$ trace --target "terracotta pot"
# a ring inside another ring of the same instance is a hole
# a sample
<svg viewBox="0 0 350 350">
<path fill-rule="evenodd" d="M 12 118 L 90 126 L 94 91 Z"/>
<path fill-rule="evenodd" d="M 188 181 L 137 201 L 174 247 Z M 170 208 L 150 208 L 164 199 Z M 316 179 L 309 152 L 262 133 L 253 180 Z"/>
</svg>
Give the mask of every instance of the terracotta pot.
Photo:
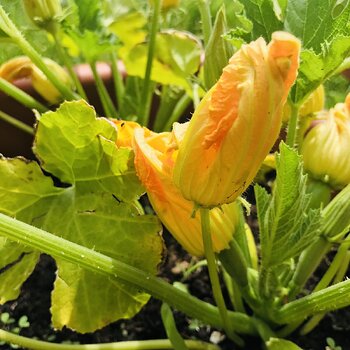
<svg viewBox="0 0 350 350">
<path fill-rule="evenodd" d="M 35 159 L 34 155 L 31 150 L 33 140 L 32 136 L 13 126 L 1 120 L 0 121 L 0 153 L 7 157 L 23 156 L 29 159 Z M 4 93 L 0 91 L 0 109 L 6 113 L 27 124 L 33 126 L 35 122 L 34 115 L 32 111 Z M 81 64 L 75 68 L 79 78 L 82 83 L 90 103 L 95 107 L 97 113 L 102 115 L 103 111 L 100 99 L 99 99 L 93 75 L 91 70 L 88 64 Z M 97 64 L 97 69 L 99 74 L 103 80 L 113 100 L 115 95 L 111 69 L 109 65 L 101 62 Z M 29 79 L 22 79 L 14 82 L 15 85 L 26 92 L 45 105 L 45 102 L 34 90 Z M 125 74 L 122 64 L 119 67 L 122 73 Z"/>
</svg>

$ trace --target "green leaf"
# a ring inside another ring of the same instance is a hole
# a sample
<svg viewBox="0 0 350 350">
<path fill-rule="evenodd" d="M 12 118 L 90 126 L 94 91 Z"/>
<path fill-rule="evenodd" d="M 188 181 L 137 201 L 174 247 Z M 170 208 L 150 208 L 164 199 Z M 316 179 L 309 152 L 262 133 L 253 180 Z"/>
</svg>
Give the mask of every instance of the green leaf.
<svg viewBox="0 0 350 350">
<path fill-rule="evenodd" d="M 350 93 L 350 87 L 349 80 L 345 77 L 342 75 L 335 75 L 330 78 L 325 82 L 324 87 L 325 85 L 326 100 L 326 104 L 325 108 L 328 109 L 332 108 L 338 103 L 343 103 L 348 93 Z"/>
<path fill-rule="evenodd" d="M 285 29 L 293 34 L 302 40 L 303 48 L 301 55 L 301 62 L 297 82 L 292 91 L 292 99 L 294 103 L 301 103 L 309 94 L 329 77 L 339 66 L 350 53 L 350 26 L 349 22 L 350 14 L 350 6 L 345 6 L 345 1 L 338 1 L 326 0 L 321 2 L 317 0 L 289 0 L 286 8 Z"/>
<path fill-rule="evenodd" d="M 226 32 L 226 17 L 225 12 L 223 6 L 217 14 L 212 32 L 205 50 L 204 75 L 205 84 L 207 89 L 209 89 L 215 84 L 222 73 L 223 68 L 227 65 L 229 60 L 233 53 L 233 49 L 231 44 L 226 40 L 225 40 L 223 36 Z"/>
<path fill-rule="evenodd" d="M 89 30 L 84 30 L 83 34 L 80 31 L 68 30 L 67 33 L 68 35 L 74 42 L 79 49 L 81 53 L 84 58 L 88 63 L 92 63 L 104 55 L 108 55 L 117 49 L 117 43 L 116 38 L 112 35 L 102 34 L 102 33 Z"/>
<path fill-rule="evenodd" d="M 274 338 L 270 338 L 269 341 L 266 342 L 267 349 L 270 350 L 302 350 L 302 348 L 301 348 L 294 343 L 290 341 L 284 339 Z"/>
<path fill-rule="evenodd" d="M 66 102 L 55 112 L 47 112 L 40 117 L 33 150 L 42 163 L 44 169 L 57 177 L 63 182 L 76 185 L 82 191 L 89 191 L 93 181 L 95 191 L 110 192 L 120 199 L 126 201 L 133 201 L 139 197 L 143 190 L 133 168 L 133 154 L 131 150 L 124 148 L 118 149 L 115 144 L 117 136 L 117 130 L 113 123 L 104 118 L 96 118 L 95 110 L 82 100 L 78 102 Z"/>
<path fill-rule="evenodd" d="M 138 207 L 116 201 L 110 194 L 92 195 L 79 195 L 72 192 L 62 196 L 52 205 L 41 227 L 50 232 L 59 233 L 62 237 L 107 255 L 154 274 L 161 259 L 162 243 L 157 233 L 160 229 L 157 217 L 142 215 Z M 70 263 L 57 259 L 58 272 L 52 296 L 52 320 L 54 327 L 60 329 L 66 325 L 83 333 L 93 331 L 121 318 L 127 318 L 135 315 L 150 297 L 136 288 L 117 280 L 112 280 L 101 275 L 90 272 Z"/>
<path fill-rule="evenodd" d="M 189 33 L 171 30 L 157 34 L 155 56 L 153 62 L 151 80 L 166 85 L 174 85 L 188 89 L 189 85 L 188 80 L 192 75 L 198 71 L 200 64 L 200 59 L 202 52 L 202 47 L 198 39 Z M 125 66 L 129 75 L 136 76 L 143 78 L 144 76 L 147 59 L 147 44 L 139 44 L 134 47 L 124 59 Z"/>
<path fill-rule="evenodd" d="M 79 20 L 79 25 L 80 31 L 89 30 L 93 31 L 99 29 L 101 26 L 101 1 L 97 0 L 74 0 L 76 4 L 76 8 L 78 12 Z"/>
<path fill-rule="evenodd" d="M 277 158 L 277 172 L 276 185 L 272 195 L 266 193 L 266 191 L 259 186 L 255 187 L 261 242 L 262 264 L 265 268 L 276 266 L 300 254 L 319 234 L 320 216 L 319 211 L 307 209 L 311 197 L 306 192 L 306 177 L 302 172 L 301 160 L 297 153 L 282 143 L 280 149 L 281 154 Z"/>
<path fill-rule="evenodd" d="M 47 33 L 35 26 L 28 17 L 25 11 L 22 0 L 1 0 L 1 5 L 31 45 L 36 49 L 45 57 L 53 57 L 54 53 L 52 42 L 48 40 Z M 23 55 L 22 50 L 17 45 L 10 43 L 6 40 L 2 42 L 2 37 L 8 37 L 0 29 L 0 65 L 13 57 Z"/>
<path fill-rule="evenodd" d="M 261 36 L 265 38 L 268 42 L 271 38 L 271 34 L 274 32 L 282 29 L 283 25 L 276 15 L 273 2 L 270 0 L 248 0 L 244 1 L 244 5 L 248 19 L 253 23 L 252 35 L 251 39 L 254 40 Z"/>
<path fill-rule="evenodd" d="M 43 175 L 37 163 L 33 162 L 27 162 L 23 159 L 18 158 L 12 159 L 8 159 L 0 157 L 0 212 L 1 212 L 32 224 L 33 217 L 41 216 L 51 199 L 61 193 L 62 189 L 55 188 L 51 179 Z M 15 299 L 19 296 L 21 284 L 27 279 L 34 269 L 39 257 L 39 253 L 13 242 L 8 241 L 0 237 L 0 279 L 0 303 Z"/>
<path fill-rule="evenodd" d="M 154 274 L 161 259 L 162 241 L 159 233 L 161 229 L 158 219 L 152 215 L 144 215 L 142 208 L 135 199 L 143 192 L 135 173 L 131 151 L 125 148 L 118 148 L 115 143 L 117 135 L 114 124 L 103 118 L 96 118 L 94 110 L 83 101 L 65 103 L 55 112 L 49 112 L 41 116 L 38 123 L 35 144 L 35 152 L 39 156 L 42 166 L 61 180 L 70 183 L 70 187 L 60 188 L 55 187 L 51 178 L 44 175 L 37 162 L 28 162 L 23 159 L 0 159 L 0 212 L 16 217 L 23 221 L 137 267 Z M 120 281 L 86 271 L 72 264 L 57 259 L 58 272 L 52 297 L 53 324 L 57 328 L 67 326 L 81 332 L 91 332 L 121 318 L 133 317 L 149 299 L 148 295 Z M 17 297 L 21 285 L 33 270 L 39 254 L 16 243 L 0 239 L 0 282 L 1 302 Z"/>
<path fill-rule="evenodd" d="M 343 8 L 343 11 L 338 11 L 336 7 L 342 3 L 331 0 L 318 1 L 320 0 L 289 0 L 286 11 L 286 16 L 284 24 L 286 30 L 290 32 L 302 40 L 303 47 L 306 49 L 313 49 L 316 54 L 324 52 L 324 45 L 331 45 L 332 41 L 336 39 L 340 36 L 349 36 L 349 28 L 350 6 Z"/>
<path fill-rule="evenodd" d="M 302 103 L 307 97 L 307 96 L 336 71 L 339 66 L 350 53 L 350 37 L 339 36 L 333 40 L 329 45 L 322 46 L 322 53 L 317 54 L 311 50 L 303 50 L 301 53 L 301 62 L 297 81 L 291 93 L 292 99 L 294 103 Z"/>
<path fill-rule="evenodd" d="M 8 241 L 1 237 L 0 238 L 0 250 L 1 254 L 0 259 L 0 270 L 2 270 L 0 274 L 0 305 L 10 300 L 17 299 L 21 291 L 21 286 L 33 271 L 38 261 L 39 256 L 38 252 L 29 251 L 24 247 L 12 242 Z"/>
<path fill-rule="evenodd" d="M 145 28 L 147 21 L 146 17 L 142 14 L 138 12 L 131 12 L 119 17 L 112 22 L 109 26 L 109 30 L 113 33 L 118 37 L 122 44 L 119 50 L 119 56 L 124 59 L 128 54 L 129 52 L 134 46 L 143 42 L 146 40 L 147 32 Z"/>
</svg>

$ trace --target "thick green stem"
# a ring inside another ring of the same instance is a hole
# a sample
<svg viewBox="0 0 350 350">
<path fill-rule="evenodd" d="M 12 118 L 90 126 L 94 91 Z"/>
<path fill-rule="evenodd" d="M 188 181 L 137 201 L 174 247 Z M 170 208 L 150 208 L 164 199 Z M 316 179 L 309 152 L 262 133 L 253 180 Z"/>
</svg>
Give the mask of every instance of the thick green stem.
<svg viewBox="0 0 350 350">
<path fill-rule="evenodd" d="M 12 21 L 8 16 L 0 4 L 0 28 L 13 40 L 32 61 L 46 76 L 59 91 L 65 99 L 70 100 L 79 99 L 80 97 L 75 94 L 72 90 L 59 80 L 59 78 L 50 69 L 45 63 L 43 59 L 40 55 L 23 36 Z"/>
<path fill-rule="evenodd" d="M 227 290 L 229 296 L 233 307 L 234 307 L 234 310 L 239 312 L 246 313 L 241 293 L 236 283 L 235 282 L 228 273 L 227 273 L 225 269 L 223 272 L 223 276 L 224 280 Z"/>
<path fill-rule="evenodd" d="M 299 106 L 297 105 L 291 104 L 291 114 L 290 119 L 288 125 L 288 131 L 287 135 L 286 144 L 291 147 L 295 147 L 297 131 L 298 122 L 298 118 Z"/>
<path fill-rule="evenodd" d="M 125 88 L 123 82 L 123 78 L 118 66 L 118 57 L 115 51 L 111 55 L 111 65 L 113 77 L 115 91 L 115 95 L 117 103 L 118 108 L 119 112 L 121 107 L 122 106 L 125 92 Z"/>
<path fill-rule="evenodd" d="M 0 90 L 1 90 L 6 94 L 22 104 L 23 105 L 31 109 L 35 109 L 42 113 L 46 112 L 49 109 L 36 100 L 31 96 L 4 79 L 0 77 Z"/>
<path fill-rule="evenodd" d="M 232 326 L 228 317 L 228 313 L 222 293 L 218 274 L 216 261 L 215 256 L 212 245 L 212 240 L 210 228 L 210 209 L 204 208 L 200 208 L 202 233 L 205 256 L 207 260 L 208 266 L 208 270 L 214 298 L 216 303 L 218 307 L 225 331 L 230 338 L 238 344 L 243 346 L 243 340 L 236 335 L 232 330 Z"/>
<path fill-rule="evenodd" d="M 0 119 L 6 122 L 23 131 L 31 135 L 35 134 L 34 133 L 34 129 L 28 125 L 17 119 L 13 117 L 2 111 L 0 111 Z"/>
<path fill-rule="evenodd" d="M 32 339 L 28 338 L 2 330 L 0 330 L 0 339 L 8 343 L 15 344 L 27 349 L 42 350 L 150 350 L 173 349 L 172 343 L 168 340 L 156 340 L 134 341 L 117 342 L 113 343 L 93 344 L 74 345 L 70 344 L 58 344 Z M 188 340 L 185 343 L 188 349 L 199 350 L 220 350 L 217 346 L 205 342 Z"/>
<path fill-rule="evenodd" d="M 151 23 L 150 33 L 148 47 L 148 51 L 146 67 L 141 97 L 139 113 L 141 117 L 142 125 L 147 126 L 149 125 L 151 100 L 153 93 L 151 82 L 151 76 L 153 63 L 153 59 L 156 45 L 156 35 L 158 30 L 161 7 L 162 0 L 154 0 L 153 7 L 153 13 Z"/>
<path fill-rule="evenodd" d="M 95 81 L 97 88 L 98 93 L 104 110 L 105 116 L 109 118 L 117 118 L 117 112 L 108 92 L 100 76 L 97 71 L 96 63 L 95 62 L 90 65 L 92 70 Z"/>
<path fill-rule="evenodd" d="M 211 34 L 212 30 L 212 26 L 210 10 L 209 3 L 207 0 L 201 0 L 197 3 L 199 3 L 199 8 L 201 16 L 202 26 L 203 38 L 205 46 L 206 47 L 209 41 Z"/>
<path fill-rule="evenodd" d="M 175 320 L 173 316 L 172 311 L 169 305 L 165 303 L 162 303 L 161 310 L 161 316 L 164 327 L 166 331 L 166 333 L 173 346 L 175 350 L 188 350 L 188 348 L 187 348 L 184 340 L 181 336 L 176 327 L 176 325 Z"/>
<path fill-rule="evenodd" d="M 327 287 L 331 282 L 334 284 L 341 282 L 346 274 L 349 264 L 350 259 L 349 250 L 348 252 L 350 242 L 348 241 L 342 244 L 332 262 L 328 269 L 320 281 L 315 288 L 314 292 L 321 290 Z M 321 313 L 311 318 L 304 326 L 301 331 L 301 334 L 305 335 L 313 330 L 323 318 L 325 314 Z"/>
<path fill-rule="evenodd" d="M 346 280 L 346 281 L 338 283 L 334 285 L 291 302 L 285 305 L 274 313 L 274 321 L 279 324 L 284 324 L 291 323 L 303 320 L 312 315 L 323 312 L 327 312 L 342 308 L 350 305 L 350 300 L 349 296 L 350 290 L 350 280 Z"/>
<path fill-rule="evenodd" d="M 18 242 L 57 258 L 60 258 L 87 269 L 110 277 L 120 279 L 128 283 L 132 284 L 190 316 L 218 328 L 223 328 L 223 324 L 217 308 L 190 295 L 174 287 L 161 279 L 156 277 L 151 274 L 92 250 L 61 238 L 45 231 L 12 218 L 0 213 L 0 234 L 16 242 Z M 248 334 L 256 334 L 256 331 L 249 316 L 240 313 L 229 312 L 229 320 L 238 332 Z"/>
<path fill-rule="evenodd" d="M 290 289 L 289 298 L 293 300 L 300 291 L 304 286 L 307 281 L 316 269 L 324 257 L 331 247 L 331 243 L 327 239 L 322 236 L 320 236 L 315 242 L 302 253 L 300 257 L 292 280 L 289 287 Z"/>
<path fill-rule="evenodd" d="M 80 96 L 87 101 L 88 101 L 86 94 L 82 85 L 73 67 L 73 65 L 70 57 L 67 53 L 63 46 L 62 47 L 61 41 L 58 35 L 58 31 L 56 27 L 52 30 L 51 34 L 53 35 L 58 54 L 68 71 Z"/>
</svg>

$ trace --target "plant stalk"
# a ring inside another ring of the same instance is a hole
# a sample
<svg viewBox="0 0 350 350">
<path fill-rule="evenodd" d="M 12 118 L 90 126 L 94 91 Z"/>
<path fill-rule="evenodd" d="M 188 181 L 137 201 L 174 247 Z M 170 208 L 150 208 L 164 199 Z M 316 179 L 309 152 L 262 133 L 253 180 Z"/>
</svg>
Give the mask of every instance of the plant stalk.
<svg viewBox="0 0 350 350">
<path fill-rule="evenodd" d="M 2 330 L 0 330 L 0 339 L 8 343 L 15 344 L 27 349 L 40 350 L 150 350 L 173 349 L 172 343 L 168 340 L 155 340 L 133 341 L 128 341 L 111 343 L 95 344 L 84 344 L 80 345 L 64 344 L 57 344 L 28 338 Z M 221 350 L 218 346 L 212 344 L 199 341 L 187 340 L 185 342 L 188 349 L 195 350 Z"/>
<path fill-rule="evenodd" d="M 100 76 L 97 71 L 96 62 L 90 64 L 93 74 L 97 88 L 98 93 L 103 107 L 104 112 L 106 117 L 111 118 L 117 118 L 117 112 L 108 92 Z"/>
<path fill-rule="evenodd" d="M 203 38 L 205 47 L 206 47 L 209 41 L 211 34 L 212 30 L 212 26 L 210 10 L 209 3 L 207 0 L 200 0 L 199 3 L 199 9 L 201 17 Z"/>
<path fill-rule="evenodd" d="M 136 286 L 144 291 L 161 300 L 192 317 L 218 328 L 223 328 L 223 324 L 218 309 L 214 306 L 198 299 L 174 287 L 168 283 L 148 273 L 117 260 L 49 233 L 45 231 L 0 213 L 0 234 L 14 241 L 28 246 L 32 248 L 48 254 L 56 258 L 60 258 L 86 269 L 114 278 L 119 279 Z M 255 335 L 256 331 L 249 316 L 235 312 L 229 312 L 228 317 L 230 321 L 237 331 L 241 333 Z"/>
<path fill-rule="evenodd" d="M 234 333 L 228 317 L 228 313 L 222 293 L 221 287 L 220 285 L 215 256 L 212 245 L 212 241 L 210 229 L 210 209 L 204 208 L 200 208 L 201 222 L 202 233 L 205 256 L 207 260 L 208 265 L 208 269 L 210 280 L 212 286 L 212 290 L 215 301 L 218 307 L 224 328 L 228 337 L 242 347 L 244 344 L 243 340 Z"/>
<path fill-rule="evenodd" d="M 31 109 L 35 109 L 39 111 L 41 113 L 48 111 L 48 108 L 46 107 L 36 100 L 34 98 L 6 80 L 0 77 L 0 90 L 1 90 L 6 94 L 22 104 L 23 105 Z"/>
<path fill-rule="evenodd" d="M 314 272 L 324 257 L 331 247 L 331 243 L 323 236 L 319 236 L 315 242 L 302 253 L 300 257 L 293 277 L 289 286 L 290 289 L 289 296 L 290 299 L 294 299 L 295 297 L 300 291 L 304 286 L 307 281 Z"/>
<path fill-rule="evenodd" d="M 32 61 L 46 76 L 58 90 L 66 100 L 73 100 L 81 98 L 78 96 L 69 88 L 57 78 L 55 74 L 47 67 L 43 59 L 40 55 L 31 45 L 24 37 L 12 21 L 8 16 L 0 4 L 0 28 L 21 48 L 25 55 L 27 55 Z"/>
<path fill-rule="evenodd" d="M 62 45 L 58 35 L 58 31 L 56 27 L 51 31 L 51 33 L 54 39 L 58 54 L 68 71 L 80 96 L 87 101 L 88 101 L 86 94 L 82 85 L 73 67 L 70 56 L 69 55 L 68 56 L 66 51 Z"/>
<path fill-rule="evenodd" d="M 153 94 L 153 90 L 151 87 L 151 76 L 156 43 L 156 36 L 158 29 L 159 24 L 159 20 L 161 9 L 162 0 L 154 0 L 153 5 L 153 13 L 151 23 L 150 34 L 149 39 L 147 60 L 145 73 L 142 90 L 141 97 L 139 112 L 143 126 L 148 126 L 150 118 L 150 111 L 151 99 Z"/>
<path fill-rule="evenodd" d="M 23 131 L 31 135 L 34 135 L 34 128 L 13 117 L 2 111 L 0 111 L 0 119 Z"/>
<path fill-rule="evenodd" d="M 312 315 L 319 313 L 324 313 L 345 307 L 350 305 L 350 300 L 349 296 L 350 290 L 350 279 L 345 281 L 341 282 L 291 302 L 283 306 L 274 313 L 274 321 L 279 324 L 286 324 L 301 321 Z"/>
<path fill-rule="evenodd" d="M 336 255 L 327 271 L 315 288 L 314 291 L 318 291 L 323 289 L 327 287 L 331 282 L 334 284 L 341 282 L 346 274 L 349 264 L 350 258 L 349 251 L 348 251 L 350 243 L 348 239 L 347 242 L 343 243 L 339 249 Z M 304 325 L 301 331 L 301 334 L 305 335 L 313 330 L 319 323 L 322 319 L 326 313 L 322 313 L 314 316 Z"/>
<path fill-rule="evenodd" d="M 120 112 L 121 106 L 122 106 L 125 92 L 125 88 L 123 82 L 123 78 L 121 73 L 118 67 L 118 59 L 117 55 L 114 51 L 111 55 L 111 65 L 113 77 L 115 91 L 115 95 L 118 109 Z"/>
<path fill-rule="evenodd" d="M 288 130 L 287 134 L 286 143 L 289 146 L 293 148 L 296 146 L 296 137 L 297 135 L 298 121 L 299 105 L 291 104 L 291 114 L 290 119 L 288 125 Z"/>
</svg>

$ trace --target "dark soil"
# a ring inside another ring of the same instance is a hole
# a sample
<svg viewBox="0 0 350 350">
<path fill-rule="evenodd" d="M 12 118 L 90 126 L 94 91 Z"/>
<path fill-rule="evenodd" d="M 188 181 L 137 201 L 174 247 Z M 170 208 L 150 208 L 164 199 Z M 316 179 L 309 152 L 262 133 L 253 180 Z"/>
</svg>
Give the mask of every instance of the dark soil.
<svg viewBox="0 0 350 350">
<path fill-rule="evenodd" d="M 160 302 L 152 298 L 142 311 L 131 320 L 121 320 L 93 333 L 82 335 L 69 330 L 56 331 L 52 329 L 50 319 L 50 293 L 52 289 L 55 276 L 55 261 L 47 255 L 42 255 L 40 262 L 33 273 L 23 286 L 21 296 L 15 301 L 9 302 L 0 307 L 0 312 L 8 312 L 17 321 L 21 316 L 26 315 L 30 323 L 30 327 L 22 329 L 21 334 L 27 337 L 35 337 L 39 339 L 57 342 L 99 343 L 132 340 L 140 340 L 166 338 L 165 332 L 160 317 Z M 350 307 L 327 315 L 316 329 L 305 337 L 295 334 L 290 338 L 305 350 L 324 350 L 326 346 L 326 338 L 331 337 L 345 350 L 350 349 Z M 167 233 L 165 239 L 168 250 L 167 256 L 160 272 L 160 276 L 170 282 L 181 280 L 182 276 L 182 268 L 187 266 L 191 259 Z M 185 339 L 199 339 L 208 341 L 216 330 L 189 319 L 182 313 L 174 311 L 177 327 Z M 184 281 L 192 294 L 208 302 L 213 302 L 210 290 L 207 272 L 206 268 L 200 268 Z M 261 344 L 258 339 L 246 337 L 246 350 L 261 350 Z M 233 343 L 224 338 L 219 344 L 223 350 L 233 350 L 238 349 Z M 10 350 L 12 346 L 2 345 L 0 349 L 5 350 Z M 11 325 L 1 325 L 1 328 L 12 330 Z"/>
</svg>

